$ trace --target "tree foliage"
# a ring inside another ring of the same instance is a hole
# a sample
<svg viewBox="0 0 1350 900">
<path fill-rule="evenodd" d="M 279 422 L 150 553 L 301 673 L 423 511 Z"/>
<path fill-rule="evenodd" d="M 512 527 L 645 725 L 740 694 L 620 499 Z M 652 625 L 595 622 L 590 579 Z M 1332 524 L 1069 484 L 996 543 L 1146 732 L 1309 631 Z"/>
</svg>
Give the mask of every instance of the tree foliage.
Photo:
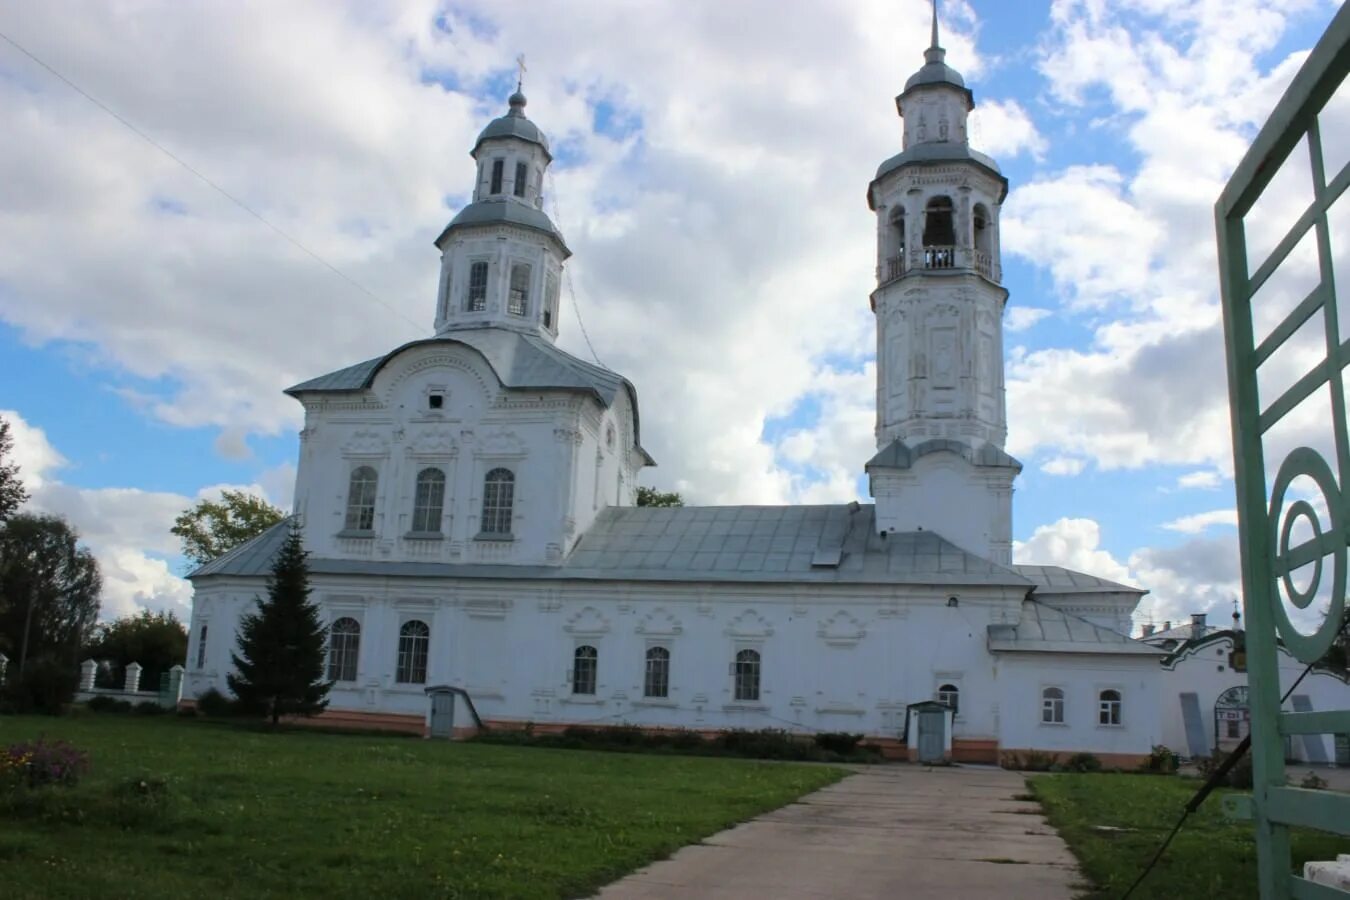
<svg viewBox="0 0 1350 900">
<path fill-rule="evenodd" d="M 49 655 L 75 666 L 80 649 L 87 644 L 94 632 L 101 588 L 101 577 L 97 562 L 87 548 L 79 546 L 77 532 L 60 517 L 25 513 L 13 516 L 0 531 L 0 649 L 14 661 L 22 651 L 25 629 L 28 635 L 28 659 Z"/>
<path fill-rule="evenodd" d="M 0 419 L 0 523 L 7 521 L 28 497 L 27 491 L 18 476 L 20 467 L 12 461 L 14 441 L 8 420 Z"/>
<path fill-rule="evenodd" d="M 243 491 L 224 490 L 220 500 L 203 499 L 177 517 L 170 532 L 181 539 L 184 556 L 198 564 L 204 564 L 260 534 L 284 519 L 285 513 L 262 498 Z"/>
<path fill-rule="evenodd" d="M 309 601 L 310 588 L 307 558 L 299 530 L 293 526 L 275 561 L 268 582 L 268 597 L 258 600 L 257 611 L 242 617 L 238 637 L 239 652 L 231 655 L 235 671 L 226 677 L 242 711 L 265 714 L 275 726 L 282 715 L 316 715 L 326 707 L 330 684 L 323 681 L 327 630 L 320 620 L 319 608 Z"/>
<path fill-rule="evenodd" d="M 676 492 L 662 492 L 650 487 L 639 486 L 637 490 L 636 505 L 640 507 L 684 507 L 684 502 L 680 494 Z"/>
<path fill-rule="evenodd" d="M 141 689 L 156 690 L 161 676 L 174 666 L 185 664 L 188 641 L 188 633 L 182 622 L 171 612 L 154 613 L 143 609 L 139 614 L 124 616 L 112 622 L 100 625 L 93 642 L 81 656 L 111 663 L 112 683 L 108 686 L 121 687 L 124 683 L 124 669 L 134 661 L 142 666 Z"/>
</svg>

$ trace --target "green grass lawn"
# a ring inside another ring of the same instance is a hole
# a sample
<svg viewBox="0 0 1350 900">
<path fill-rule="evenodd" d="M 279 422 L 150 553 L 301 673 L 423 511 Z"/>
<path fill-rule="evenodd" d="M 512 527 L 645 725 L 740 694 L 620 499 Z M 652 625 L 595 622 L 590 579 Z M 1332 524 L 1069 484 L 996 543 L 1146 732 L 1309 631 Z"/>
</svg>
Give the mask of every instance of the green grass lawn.
<svg viewBox="0 0 1350 900">
<path fill-rule="evenodd" d="M 651 756 L 432 742 L 409 738 L 328 734 L 292 730 L 274 734 L 193 720 L 92 714 L 63 719 L 0 716 L 0 746 L 41 735 L 69 740 L 92 755 L 92 771 L 75 789 L 22 790 L 0 804 L 0 892 L 6 897 L 272 897 L 315 896 L 464 897 L 550 897 L 582 895 L 674 850 L 843 777 L 840 769 L 727 759 Z M 137 794 L 138 781 L 147 776 L 167 782 L 162 803 Z"/>
<path fill-rule="evenodd" d="M 1091 898 L 1119 898 L 1146 864 L 1201 784 L 1200 780 L 1115 774 L 1056 774 L 1030 778 L 1030 789 L 1043 804 L 1049 819 L 1069 845 L 1097 890 L 1086 895 Z M 1188 820 L 1162 859 L 1134 896 L 1138 898 L 1179 898 L 1213 897 L 1228 900 L 1256 897 L 1255 841 L 1250 822 L 1232 822 L 1223 816 L 1219 792 L 1214 793 Z M 1293 835 L 1292 852 L 1298 872 L 1309 859 L 1336 859 L 1336 854 L 1350 852 L 1349 839 L 1317 832 L 1297 830 Z M 1124 831 L 1102 831 L 1096 826 L 1110 826 Z"/>
</svg>

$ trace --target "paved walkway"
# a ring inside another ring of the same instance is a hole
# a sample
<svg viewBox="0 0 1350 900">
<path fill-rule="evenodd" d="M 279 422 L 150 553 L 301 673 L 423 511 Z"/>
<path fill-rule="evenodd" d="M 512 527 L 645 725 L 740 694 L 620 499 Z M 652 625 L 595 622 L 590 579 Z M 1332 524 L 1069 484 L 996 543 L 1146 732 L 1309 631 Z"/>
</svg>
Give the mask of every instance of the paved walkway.
<svg viewBox="0 0 1350 900">
<path fill-rule="evenodd" d="M 913 765 L 871 767 L 780 809 L 720 833 L 604 888 L 599 900 L 637 900 L 643 898 L 976 898 L 1070 900 L 1081 881 L 1068 848 L 1041 815 L 1036 804 L 1015 799 L 1026 791 L 1023 775 L 996 769 L 959 767 L 931 769 Z"/>
</svg>

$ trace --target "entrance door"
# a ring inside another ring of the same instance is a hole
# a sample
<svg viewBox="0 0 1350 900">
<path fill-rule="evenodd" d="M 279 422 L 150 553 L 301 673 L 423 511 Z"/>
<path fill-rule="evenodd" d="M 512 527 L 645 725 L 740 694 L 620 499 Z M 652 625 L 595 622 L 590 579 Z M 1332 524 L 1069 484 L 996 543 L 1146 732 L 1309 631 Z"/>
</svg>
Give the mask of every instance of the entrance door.
<svg viewBox="0 0 1350 900">
<path fill-rule="evenodd" d="M 919 761 L 923 763 L 937 763 L 943 761 L 944 751 L 944 729 L 945 713 L 940 710 L 928 710 L 919 712 L 918 721 L 919 738 L 918 743 Z"/>
<path fill-rule="evenodd" d="M 431 694 L 431 715 L 430 734 L 432 738 L 451 739 L 453 732 L 454 704 L 454 695 L 447 691 Z"/>
</svg>

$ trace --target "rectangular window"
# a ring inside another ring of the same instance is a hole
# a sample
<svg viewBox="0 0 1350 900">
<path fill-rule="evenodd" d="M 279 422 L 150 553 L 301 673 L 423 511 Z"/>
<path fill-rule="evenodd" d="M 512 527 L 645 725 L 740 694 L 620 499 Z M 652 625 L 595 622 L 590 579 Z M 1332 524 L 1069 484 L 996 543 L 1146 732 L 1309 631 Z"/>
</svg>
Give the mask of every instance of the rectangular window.
<svg viewBox="0 0 1350 900">
<path fill-rule="evenodd" d="M 668 698 L 669 686 L 669 676 L 670 654 L 666 648 L 660 647 L 653 647 L 648 650 L 646 656 L 646 666 L 644 684 L 644 697 L 653 698 Z"/>
<path fill-rule="evenodd" d="M 510 287 L 508 301 L 508 312 L 515 315 L 522 316 L 526 315 L 528 308 L 528 298 L 531 267 L 525 264 L 516 264 L 511 268 Z"/>
<path fill-rule="evenodd" d="M 526 194 L 527 176 L 527 168 L 526 164 L 522 162 L 517 162 L 515 169 L 515 179 L 513 188 L 514 196 L 523 198 Z"/>
<path fill-rule="evenodd" d="M 204 668 L 206 657 L 207 639 L 208 627 L 203 624 L 200 630 L 197 651 L 196 669 L 200 669 Z"/>
<path fill-rule="evenodd" d="M 572 684 L 572 694 L 577 695 L 592 695 L 596 694 L 598 662 L 598 654 L 595 648 L 591 646 L 581 646 L 575 651 Z"/>
<path fill-rule="evenodd" d="M 545 300 L 545 307 L 543 313 L 543 323 L 546 328 L 553 328 L 559 293 L 559 284 L 557 276 L 550 272 L 546 277 Z"/>
<path fill-rule="evenodd" d="M 497 159 L 493 161 L 491 173 L 491 180 L 489 193 L 494 195 L 502 193 L 502 187 L 504 168 L 504 160 Z"/>
<path fill-rule="evenodd" d="M 745 702 L 757 702 L 760 698 L 760 669 L 761 661 L 760 654 L 752 649 L 746 649 L 737 653 L 734 664 L 734 700 Z"/>
<path fill-rule="evenodd" d="M 1232 739 L 1240 739 L 1240 723 L 1234 719 L 1229 719 L 1226 724 L 1227 738 Z"/>
<path fill-rule="evenodd" d="M 486 300 L 488 276 L 488 263 L 480 261 L 472 264 L 470 268 L 470 275 L 466 307 L 469 312 L 484 311 L 486 304 Z"/>
<path fill-rule="evenodd" d="M 1122 708 L 1121 692 L 1114 690 L 1105 690 L 1099 693 L 1099 726 L 1119 726 L 1122 722 L 1121 712 Z"/>
</svg>

